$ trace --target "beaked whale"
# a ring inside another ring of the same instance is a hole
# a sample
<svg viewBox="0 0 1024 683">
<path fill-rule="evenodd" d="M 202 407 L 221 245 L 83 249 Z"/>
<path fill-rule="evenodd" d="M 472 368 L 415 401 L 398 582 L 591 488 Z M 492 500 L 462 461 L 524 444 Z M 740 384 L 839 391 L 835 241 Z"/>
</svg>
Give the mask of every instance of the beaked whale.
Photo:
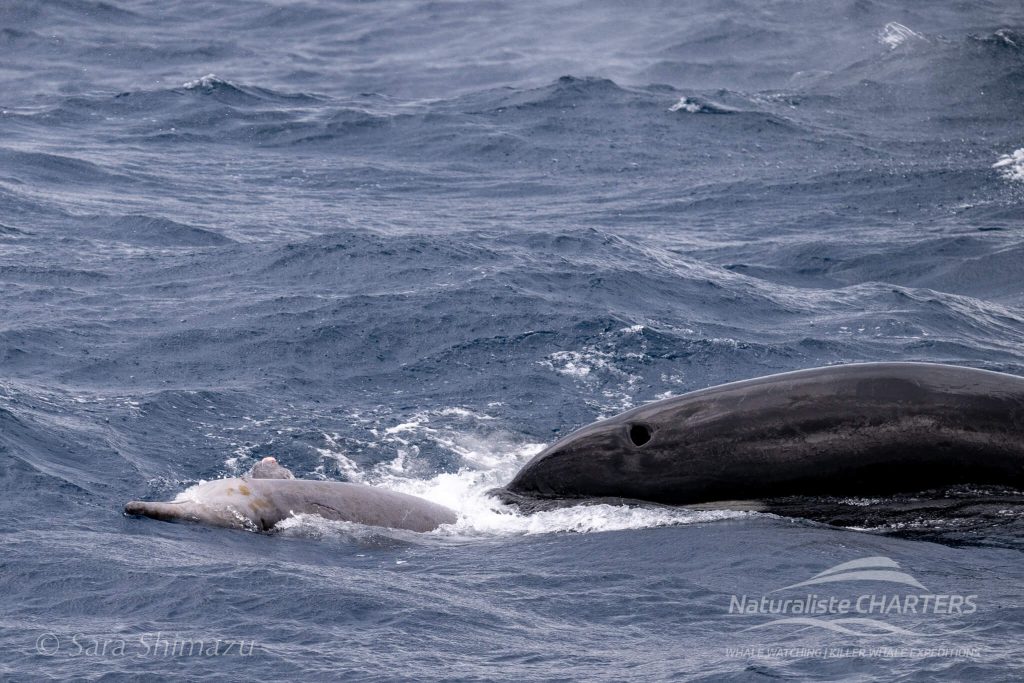
<svg viewBox="0 0 1024 683">
<path fill-rule="evenodd" d="M 942 364 L 918 363 L 866 363 L 832 366 L 786 373 L 721 385 L 650 403 L 575 431 L 546 448 L 523 467 L 506 487 L 491 492 L 503 500 L 533 510 L 560 500 L 568 504 L 584 499 L 627 499 L 673 505 L 702 504 L 717 501 L 755 501 L 788 496 L 860 496 L 915 492 L 961 484 L 977 484 L 1024 488 L 1024 377 Z"/>
<path fill-rule="evenodd" d="M 295 479 L 292 473 L 269 457 L 259 462 L 245 476 L 204 482 L 188 490 L 170 502 L 131 501 L 123 508 L 126 514 L 144 516 L 167 521 L 188 521 L 267 532 L 283 519 L 302 513 L 318 515 L 328 519 L 361 523 L 366 525 L 426 532 L 456 521 L 457 514 L 448 508 L 414 496 L 360 484 L 332 481 Z"/>
</svg>

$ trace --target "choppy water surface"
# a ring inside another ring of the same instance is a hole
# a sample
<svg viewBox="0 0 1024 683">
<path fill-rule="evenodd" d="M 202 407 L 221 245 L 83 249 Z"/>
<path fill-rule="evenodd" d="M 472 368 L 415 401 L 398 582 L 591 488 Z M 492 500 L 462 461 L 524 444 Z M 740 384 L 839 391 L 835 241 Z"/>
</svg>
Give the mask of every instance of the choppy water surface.
<svg viewBox="0 0 1024 683">
<path fill-rule="evenodd" d="M 1024 12 L 1018 3 L 721 2 L 127 2 L 7 0 L 0 7 L 0 531 L 0 676 L 6 680 L 176 678 L 215 680 L 739 680 L 785 677 L 852 680 L 1015 679 L 1022 674 L 1024 532 L 1015 510 L 963 529 L 924 517 L 854 532 L 755 512 L 587 506 L 522 515 L 484 496 L 557 435 L 642 402 L 736 379 L 832 363 L 923 359 L 1024 374 Z M 120 508 L 129 498 L 168 498 L 199 480 L 237 474 L 271 453 L 302 476 L 360 481 L 415 493 L 458 509 L 458 524 L 423 536 L 296 518 L 272 536 L 124 518 Z M 875 610 L 805 623 L 768 624 L 780 614 L 730 614 L 734 598 L 837 596 L 842 594 L 973 596 L 974 610 Z M 844 562 L 886 558 L 919 584 L 854 581 L 783 590 Z"/>
</svg>

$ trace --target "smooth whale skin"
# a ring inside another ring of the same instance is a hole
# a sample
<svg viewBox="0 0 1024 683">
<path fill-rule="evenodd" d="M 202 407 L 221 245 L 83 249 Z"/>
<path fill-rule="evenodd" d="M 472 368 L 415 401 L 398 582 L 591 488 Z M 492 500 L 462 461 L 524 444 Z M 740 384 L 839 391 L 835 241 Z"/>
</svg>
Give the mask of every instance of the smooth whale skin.
<svg viewBox="0 0 1024 683">
<path fill-rule="evenodd" d="M 188 521 L 267 532 L 283 519 L 299 513 L 314 514 L 328 519 L 354 522 L 374 526 L 425 532 L 456 521 L 456 514 L 446 507 L 406 494 L 354 483 L 286 478 L 240 477 L 205 482 L 193 487 L 171 502 L 154 502 L 132 501 L 125 506 L 125 513 L 169 521 Z"/>
<path fill-rule="evenodd" d="M 528 462 L 505 488 L 493 492 L 508 503 L 548 499 L 621 498 L 677 505 L 736 500 L 760 500 L 785 496 L 874 495 L 922 491 L 963 483 L 1024 488 L 1024 378 L 1001 373 L 930 363 L 864 363 L 796 371 L 722 385 L 648 404 L 578 430 L 553 444 Z"/>
</svg>

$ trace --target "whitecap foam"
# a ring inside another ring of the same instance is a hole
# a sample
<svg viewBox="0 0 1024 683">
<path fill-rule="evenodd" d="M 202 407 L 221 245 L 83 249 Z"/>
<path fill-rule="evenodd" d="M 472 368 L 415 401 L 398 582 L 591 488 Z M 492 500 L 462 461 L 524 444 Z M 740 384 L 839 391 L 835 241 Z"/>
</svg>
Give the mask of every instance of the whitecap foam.
<svg viewBox="0 0 1024 683">
<path fill-rule="evenodd" d="M 682 111 L 690 113 L 698 113 L 702 110 L 702 106 L 697 102 L 693 101 L 686 97 L 681 97 L 678 101 L 670 107 L 668 111 L 673 112 Z"/>
<path fill-rule="evenodd" d="M 181 87 L 185 89 L 206 89 L 214 87 L 219 84 L 225 84 L 228 82 L 211 73 L 209 73 L 197 79 L 183 83 Z"/>
<path fill-rule="evenodd" d="M 1000 174 L 1005 179 L 1011 181 L 1024 182 L 1024 148 L 1020 148 L 1009 154 L 1003 155 L 992 165 Z"/>
<path fill-rule="evenodd" d="M 592 355 L 588 356 L 578 351 L 558 351 L 549 355 L 541 364 L 553 370 L 557 373 L 579 379 L 585 379 L 594 369 L 608 366 L 606 362 L 601 356 Z"/>
<path fill-rule="evenodd" d="M 634 325 L 602 334 L 596 343 L 586 345 L 579 349 L 553 352 L 537 363 L 559 374 L 571 378 L 576 382 L 593 387 L 603 386 L 602 414 L 598 417 L 606 417 L 632 408 L 637 390 L 643 379 L 641 375 L 633 373 L 620 366 L 629 363 L 642 363 L 646 357 L 647 343 L 643 336 L 645 325 Z M 637 350 L 628 350 L 631 346 Z"/>
<path fill-rule="evenodd" d="M 345 474 L 349 481 L 357 483 L 362 483 L 362 472 L 357 463 L 343 453 L 339 444 L 340 435 L 336 434 L 323 434 L 324 438 L 327 444 L 327 448 L 316 448 L 323 461 L 330 461 L 334 462 L 338 469 Z M 318 476 L 324 476 L 324 465 L 322 464 L 316 468 Z"/>
<path fill-rule="evenodd" d="M 895 49 L 909 40 L 925 40 L 923 35 L 914 31 L 908 27 L 897 22 L 889 22 L 884 26 L 879 35 L 879 41 L 887 46 L 891 49 Z"/>
</svg>

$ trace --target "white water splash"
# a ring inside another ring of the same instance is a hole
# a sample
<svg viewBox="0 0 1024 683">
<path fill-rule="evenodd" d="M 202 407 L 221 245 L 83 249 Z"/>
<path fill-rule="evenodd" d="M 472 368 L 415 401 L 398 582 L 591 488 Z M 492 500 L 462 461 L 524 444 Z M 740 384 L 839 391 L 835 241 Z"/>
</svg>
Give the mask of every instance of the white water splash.
<svg viewBox="0 0 1024 683">
<path fill-rule="evenodd" d="M 543 448 L 543 444 L 523 443 L 512 434 L 488 430 L 487 438 L 473 432 L 473 424 L 494 421 L 493 417 L 458 409 L 464 428 L 433 427 L 433 418 L 455 416 L 454 409 L 418 414 L 402 424 L 382 431 L 380 439 L 403 446 L 394 460 L 367 470 L 344 468 L 350 480 L 417 496 L 456 510 L 459 519 L 432 534 L 449 537 L 494 537 L 562 532 L 583 533 L 688 524 L 745 516 L 750 513 L 725 510 L 692 510 L 681 508 L 644 508 L 609 504 L 579 505 L 526 515 L 488 495 L 488 491 L 508 483 L 517 471 Z M 432 442 L 458 455 L 462 465 L 457 472 L 439 474 L 427 479 L 410 478 L 405 473 L 408 458 L 416 443 Z M 335 526 L 341 533 L 352 533 L 348 526 L 320 520 L 298 518 L 287 523 L 284 528 L 301 528 L 318 535 Z M 335 449 L 337 441 L 328 440 L 328 448 L 319 449 L 323 458 L 339 462 L 356 463 Z"/>
</svg>

